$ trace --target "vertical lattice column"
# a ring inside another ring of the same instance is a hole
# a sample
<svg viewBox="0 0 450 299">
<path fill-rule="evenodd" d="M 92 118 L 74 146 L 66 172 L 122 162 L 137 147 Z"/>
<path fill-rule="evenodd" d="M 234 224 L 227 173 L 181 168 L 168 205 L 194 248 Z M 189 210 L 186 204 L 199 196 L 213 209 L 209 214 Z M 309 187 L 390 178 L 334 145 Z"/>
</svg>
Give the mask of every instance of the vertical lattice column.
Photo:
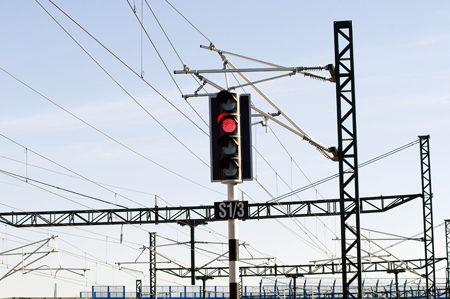
<svg viewBox="0 0 450 299">
<path fill-rule="evenodd" d="M 149 257 L 149 261 L 150 267 L 149 265 L 150 279 L 150 297 L 151 299 L 155 299 L 157 298 L 156 287 L 156 233 L 149 232 L 149 240 L 150 244 L 149 248 L 150 250 Z"/>
<path fill-rule="evenodd" d="M 435 285 L 435 269 L 434 246 L 433 214 L 432 213 L 432 200 L 431 177 L 429 146 L 429 135 L 424 136 L 419 136 L 420 141 L 421 163 L 422 185 L 423 207 L 424 238 L 425 249 L 426 277 L 427 298 L 436 298 Z"/>
<path fill-rule="evenodd" d="M 140 280 L 136 280 L 136 299 L 142 299 L 142 281 Z"/>
<path fill-rule="evenodd" d="M 239 290 L 240 298 L 244 297 L 244 290 L 243 277 L 242 272 L 243 272 L 241 268 L 239 271 L 240 275 L 240 279 Z"/>
<path fill-rule="evenodd" d="M 353 49 L 352 22 L 349 21 L 334 22 L 335 62 L 337 109 L 338 133 L 339 175 L 340 203 L 341 243 L 342 257 L 342 270 L 343 298 L 362 298 L 362 274 L 360 228 L 360 205 L 358 181 L 358 171 L 355 97 Z"/>
<path fill-rule="evenodd" d="M 445 297 L 449 298 L 450 294 L 450 220 L 445 220 L 445 224 L 446 244 L 446 256 L 447 260 L 446 277 L 446 292 L 447 296 Z"/>
<path fill-rule="evenodd" d="M 192 222 L 190 226 L 190 232 L 191 242 L 190 240 L 191 246 L 191 285 L 195 285 L 195 279 L 196 281 L 195 273 L 196 275 L 195 266 L 195 226 L 193 222 Z"/>
</svg>

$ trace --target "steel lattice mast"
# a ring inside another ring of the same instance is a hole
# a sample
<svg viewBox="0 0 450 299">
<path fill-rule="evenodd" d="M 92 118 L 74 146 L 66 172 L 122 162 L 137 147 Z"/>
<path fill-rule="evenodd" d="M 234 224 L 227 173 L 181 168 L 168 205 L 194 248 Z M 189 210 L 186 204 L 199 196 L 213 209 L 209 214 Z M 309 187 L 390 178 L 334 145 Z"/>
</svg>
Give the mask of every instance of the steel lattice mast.
<svg viewBox="0 0 450 299">
<path fill-rule="evenodd" d="M 360 228 L 360 204 L 358 178 L 357 140 L 356 123 L 355 94 L 352 25 L 351 21 L 334 22 L 335 63 L 337 109 L 338 142 L 340 209 L 341 240 L 342 260 L 342 274 L 343 298 L 362 298 L 362 276 Z M 352 239 L 351 243 L 346 241 Z M 349 170 L 345 170 L 348 166 Z M 348 275 L 351 271 L 352 275 Z M 354 288 L 355 283 L 357 288 Z"/>
<path fill-rule="evenodd" d="M 425 254 L 426 266 L 426 278 L 427 298 L 436 298 L 436 289 L 435 266 L 434 243 L 433 217 L 432 208 L 432 203 L 431 174 L 430 162 L 429 141 L 430 135 L 419 136 L 420 141 L 421 163 L 422 184 L 423 200 L 423 213 L 424 235 Z"/>
<path fill-rule="evenodd" d="M 448 220 L 445 220 L 445 225 L 446 245 L 446 257 L 447 261 L 446 274 L 446 291 L 447 297 L 449 296 L 450 292 L 450 220 L 446 219 Z"/>
</svg>

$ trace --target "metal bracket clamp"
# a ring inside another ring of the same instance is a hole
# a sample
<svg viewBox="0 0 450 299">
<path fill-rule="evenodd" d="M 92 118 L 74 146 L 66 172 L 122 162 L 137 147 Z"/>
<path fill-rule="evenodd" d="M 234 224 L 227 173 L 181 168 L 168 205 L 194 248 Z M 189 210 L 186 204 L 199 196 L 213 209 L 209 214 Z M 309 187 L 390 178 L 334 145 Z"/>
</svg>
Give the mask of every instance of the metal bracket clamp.
<svg viewBox="0 0 450 299">
<path fill-rule="evenodd" d="M 211 50 L 215 50 L 216 49 L 214 43 L 210 42 L 210 44 L 208 48 Z"/>
<path fill-rule="evenodd" d="M 226 67 L 228 64 L 228 59 L 225 58 L 223 61 L 223 69 L 226 69 Z"/>
<path fill-rule="evenodd" d="M 198 95 L 198 93 L 201 89 L 205 88 L 204 87 L 207 83 L 207 81 L 205 80 L 201 80 L 203 81 L 203 85 L 202 83 L 194 93 L 196 95 Z M 187 99 L 186 97 L 185 99 Z"/>
</svg>

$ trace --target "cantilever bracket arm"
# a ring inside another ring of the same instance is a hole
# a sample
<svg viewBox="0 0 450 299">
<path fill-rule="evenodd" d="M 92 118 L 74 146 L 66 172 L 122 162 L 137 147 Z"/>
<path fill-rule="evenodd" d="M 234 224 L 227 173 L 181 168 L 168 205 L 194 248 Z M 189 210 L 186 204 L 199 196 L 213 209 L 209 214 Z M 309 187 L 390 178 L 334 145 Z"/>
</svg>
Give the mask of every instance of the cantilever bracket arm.
<svg viewBox="0 0 450 299">
<path fill-rule="evenodd" d="M 188 69 L 180 70 L 175 70 L 173 74 L 193 74 L 195 75 L 203 73 L 234 73 L 257 72 L 277 72 L 282 71 L 289 72 L 293 72 L 297 73 L 313 70 L 326 70 L 328 66 L 323 66 L 305 67 L 299 66 L 301 67 L 287 67 L 265 68 L 252 68 L 232 69 L 234 68 L 228 69 L 210 69 L 192 70 Z"/>
<path fill-rule="evenodd" d="M 335 160 L 335 149 L 333 148 L 328 148 L 323 145 L 312 138 L 302 131 L 296 130 L 292 128 L 270 114 L 265 112 L 254 106 L 251 106 L 252 109 L 261 114 L 261 116 L 262 116 L 271 120 L 292 132 L 308 142 L 315 147 L 323 154 L 328 158 L 332 160 Z M 279 111 L 278 115 L 282 113 Z"/>
</svg>

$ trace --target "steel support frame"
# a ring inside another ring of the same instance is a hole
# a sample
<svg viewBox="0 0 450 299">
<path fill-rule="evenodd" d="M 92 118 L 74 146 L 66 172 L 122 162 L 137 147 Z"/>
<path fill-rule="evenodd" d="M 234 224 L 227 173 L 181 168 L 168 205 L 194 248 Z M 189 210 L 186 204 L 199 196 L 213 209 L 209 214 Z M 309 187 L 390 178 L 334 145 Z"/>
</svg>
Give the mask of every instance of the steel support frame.
<svg viewBox="0 0 450 299">
<path fill-rule="evenodd" d="M 293 299 L 297 299 L 297 286 L 296 281 L 298 277 L 304 277 L 304 275 L 302 274 L 287 274 L 284 276 L 292 278 L 293 282 Z"/>
<path fill-rule="evenodd" d="M 192 274 L 191 279 L 191 285 L 195 285 L 196 278 L 195 277 L 195 225 L 193 224 L 191 225 L 190 226 L 190 234 L 191 252 L 191 270 Z"/>
<path fill-rule="evenodd" d="M 191 281 L 191 285 L 196 285 L 196 282 L 197 278 L 195 275 L 195 250 L 196 252 L 195 245 L 195 229 L 198 225 L 202 225 L 206 224 L 205 220 L 202 219 L 198 220 L 192 219 L 188 219 L 190 220 L 183 221 L 179 223 L 180 225 L 184 226 L 186 225 L 190 227 L 190 247 L 191 253 L 190 251 L 191 263 L 191 274 L 192 272 Z"/>
<path fill-rule="evenodd" d="M 447 296 L 445 297 L 449 298 L 450 294 L 450 218 L 449 220 L 445 220 L 445 225 L 446 245 L 446 258 L 447 262 L 446 273 L 446 292 Z"/>
<path fill-rule="evenodd" d="M 149 277 L 150 285 L 150 299 L 155 299 L 157 298 L 156 277 L 157 268 L 156 267 L 156 233 L 150 231 L 149 236 L 149 240 L 150 244 L 149 249 L 150 250 L 149 257 L 149 265 L 150 279 Z"/>
<path fill-rule="evenodd" d="M 136 299 L 142 299 L 142 281 L 140 280 L 136 280 Z"/>
<path fill-rule="evenodd" d="M 363 297 L 362 278 L 361 243 L 360 234 L 360 205 L 358 177 L 357 139 L 356 122 L 355 93 L 352 21 L 340 21 L 334 23 L 335 63 L 337 110 L 339 174 L 340 209 L 341 240 L 342 260 L 342 270 L 343 298 L 346 299 L 350 297 L 360 299 Z M 347 239 L 354 239 L 355 240 L 347 243 Z M 356 283 L 356 290 L 354 287 Z"/>
<path fill-rule="evenodd" d="M 342 272 L 342 265 L 339 263 L 327 263 L 323 264 L 288 265 L 260 266 L 240 266 L 240 277 L 258 277 L 271 276 L 290 277 L 295 276 L 300 277 L 303 275 L 333 275 Z M 426 261 L 423 259 L 416 259 L 412 260 L 400 260 L 362 262 L 362 272 L 384 272 L 402 269 L 421 270 L 426 267 Z M 196 277 L 207 277 L 216 278 L 229 276 L 229 267 L 204 267 L 202 268 L 196 268 Z M 159 268 L 156 270 L 182 278 L 190 278 L 192 274 L 189 268 Z M 436 258 L 436 262 L 446 261 L 446 257 Z M 356 268 L 348 267 L 348 273 L 354 273 Z"/>
<path fill-rule="evenodd" d="M 177 223 L 181 225 L 204 224 L 215 221 L 225 221 L 215 219 L 214 210 L 214 205 L 204 205 L 200 206 L 172 207 L 137 208 L 113 209 L 46 211 L 8 212 L 0 213 L 0 222 L 15 227 L 35 227 L 103 225 L 146 224 Z M 335 216 L 340 215 L 339 199 L 325 199 L 321 200 L 310 200 L 282 202 L 249 203 L 249 220 L 258 220 L 280 218 Z M 381 213 L 392 209 L 423 196 L 422 193 L 413 194 L 367 197 L 360 198 L 360 213 Z M 347 208 L 351 207 L 350 203 Z"/>
<path fill-rule="evenodd" d="M 426 264 L 425 272 L 427 295 L 428 298 L 436 298 L 436 291 L 435 266 L 434 243 L 433 217 L 432 208 L 432 202 L 431 175 L 430 160 L 429 141 L 430 135 L 419 136 L 420 142 L 421 166 L 422 182 L 423 213 L 424 235 L 425 256 Z"/>
</svg>

